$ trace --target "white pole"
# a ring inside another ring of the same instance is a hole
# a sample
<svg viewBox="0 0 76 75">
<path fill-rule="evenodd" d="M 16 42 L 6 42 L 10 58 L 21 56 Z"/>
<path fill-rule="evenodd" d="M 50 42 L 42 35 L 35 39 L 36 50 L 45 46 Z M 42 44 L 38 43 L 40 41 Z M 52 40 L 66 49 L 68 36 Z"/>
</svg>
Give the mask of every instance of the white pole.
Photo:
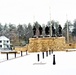
<svg viewBox="0 0 76 75">
<path fill-rule="evenodd" d="M 68 27 L 69 29 L 68 22 L 68 18 L 67 20 L 67 43 L 69 43 L 69 30 Z M 67 19 L 67 14 L 66 17 Z"/>
<path fill-rule="evenodd" d="M 50 13 L 50 36 L 52 36 L 52 30 L 51 19 L 51 7 L 49 7 Z"/>
<path fill-rule="evenodd" d="M 35 24 L 35 14 L 33 17 L 33 24 Z"/>
</svg>

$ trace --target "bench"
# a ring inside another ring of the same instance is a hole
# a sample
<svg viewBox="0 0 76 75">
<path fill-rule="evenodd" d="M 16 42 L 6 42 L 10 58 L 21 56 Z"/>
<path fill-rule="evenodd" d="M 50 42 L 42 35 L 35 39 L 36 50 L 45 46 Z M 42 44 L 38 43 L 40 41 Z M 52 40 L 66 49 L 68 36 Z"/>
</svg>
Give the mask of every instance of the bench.
<svg viewBox="0 0 76 75">
<path fill-rule="evenodd" d="M 16 55 L 17 51 L 9 50 L 5 51 L 1 51 L 2 54 L 6 54 L 7 58 L 8 61 L 8 54 L 14 53 L 16 59 Z"/>
</svg>

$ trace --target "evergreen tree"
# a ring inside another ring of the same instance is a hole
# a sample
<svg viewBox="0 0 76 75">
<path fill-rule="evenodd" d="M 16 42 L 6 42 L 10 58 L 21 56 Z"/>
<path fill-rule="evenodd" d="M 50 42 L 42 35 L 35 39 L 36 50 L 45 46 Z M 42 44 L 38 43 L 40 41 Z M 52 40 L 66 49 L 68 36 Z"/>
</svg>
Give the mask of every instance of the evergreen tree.
<svg viewBox="0 0 76 75">
<path fill-rule="evenodd" d="M 38 29 L 40 25 L 37 21 L 34 23 L 34 26 Z"/>
<path fill-rule="evenodd" d="M 73 26 L 71 22 L 70 21 L 66 21 L 65 25 L 63 29 L 63 35 L 66 39 L 67 41 L 67 23 L 68 25 L 68 30 L 69 38 L 69 42 L 72 42 L 72 26 Z"/>
<path fill-rule="evenodd" d="M 21 39 L 24 37 L 24 29 L 22 25 L 20 23 L 17 27 L 17 34 L 20 40 Z"/>
<path fill-rule="evenodd" d="M 7 38 L 9 35 L 9 29 L 6 23 L 3 27 L 3 31 L 2 35 L 6 36 Z"/>
<path fill-rule="evenodd" d="M 26 27 L 26 39 L 28 42 L 29 38 L 31 38 L 33 35 L 32 26 L 29 22 L 27 29 Z"/>
<path fill-rule="evenodd" d="M 3 32 L 3 27 L 0 22 L 0 36 L 2 36 L 2 32 L 3 34 L 2 30 Z"/>
<path fill-rule="evenodd" d="M 9 27 L 8 32 L 8 38 L 10 39 L 11 43 L 15 44 L 17 40 L 16 37 L 17 39 L 16 33 L 17 35 L 17 31 L 15 25 L 10 23 L 8 29 Z"/>
<path fill-rule="evenodd" d="M 72 35 L 75 36 L 76 36 L 76 20 L 74 20 L 73 28 Z"/>
</svg>

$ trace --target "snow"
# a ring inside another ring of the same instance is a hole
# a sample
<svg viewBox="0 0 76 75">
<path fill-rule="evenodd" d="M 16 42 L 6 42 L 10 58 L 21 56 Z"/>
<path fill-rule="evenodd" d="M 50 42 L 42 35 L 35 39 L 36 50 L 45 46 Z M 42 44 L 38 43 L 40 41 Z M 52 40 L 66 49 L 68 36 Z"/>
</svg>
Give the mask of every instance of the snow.
<svg viewBox="0 0 76 75">
<path fill-rule="evenodd" d="M 10 40 L 8 38 L 4 36 L 0 36 L 0 40 Z"/>
<path fill-rule="evenodd" d="M 41 51 L 40 53 L 28 53 L 28 54 L 27 56 L 25 52 L 24 52 L 22 57 L 21 58 L 21 54 L 17 54 L 17 58 L 14 58 L 14 54 L 9 54 L 9 59 L 7 62 L 6 58 L 6 54 L 0 54 L 0 63 L 1 61 L 0 66 L 0 74 L 3 75 L 76 75 L 76 57 L 75 59 L 76 55 L 76 52 L 74 51 L 72 52 L 55 52 L 47 57 L 46 58 L 46 53 L 44 53 L 45 56 L 43 60 Z M 55 54 L 55 57 L 56 65 L 53 65 L 53 54 Z M 41 55 L 40 56 L 40 60 L 38 63 L 37 58 L 37 54 Z"/>
</svg>

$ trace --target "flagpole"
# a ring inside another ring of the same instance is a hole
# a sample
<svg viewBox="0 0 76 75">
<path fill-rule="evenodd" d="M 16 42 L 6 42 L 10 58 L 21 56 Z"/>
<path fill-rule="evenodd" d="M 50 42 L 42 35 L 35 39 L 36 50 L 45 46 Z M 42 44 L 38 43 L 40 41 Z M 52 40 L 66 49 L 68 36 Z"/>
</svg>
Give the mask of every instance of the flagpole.
<svg viewBox="0 0 76 75">
<path fill-rule="evenodd" d="M 51 7 L 49 5 L 50 15 L 50 35 L 52 38 L 52 30 L 51 19 Z"/>
<path fill-rule="evenodd" d="M 66 13 L 67 25 L 67 43 L 69 43 L 69 28 L 68 30 L 69 26 L 68 23 L 67 15 Z"/>
</svg>

